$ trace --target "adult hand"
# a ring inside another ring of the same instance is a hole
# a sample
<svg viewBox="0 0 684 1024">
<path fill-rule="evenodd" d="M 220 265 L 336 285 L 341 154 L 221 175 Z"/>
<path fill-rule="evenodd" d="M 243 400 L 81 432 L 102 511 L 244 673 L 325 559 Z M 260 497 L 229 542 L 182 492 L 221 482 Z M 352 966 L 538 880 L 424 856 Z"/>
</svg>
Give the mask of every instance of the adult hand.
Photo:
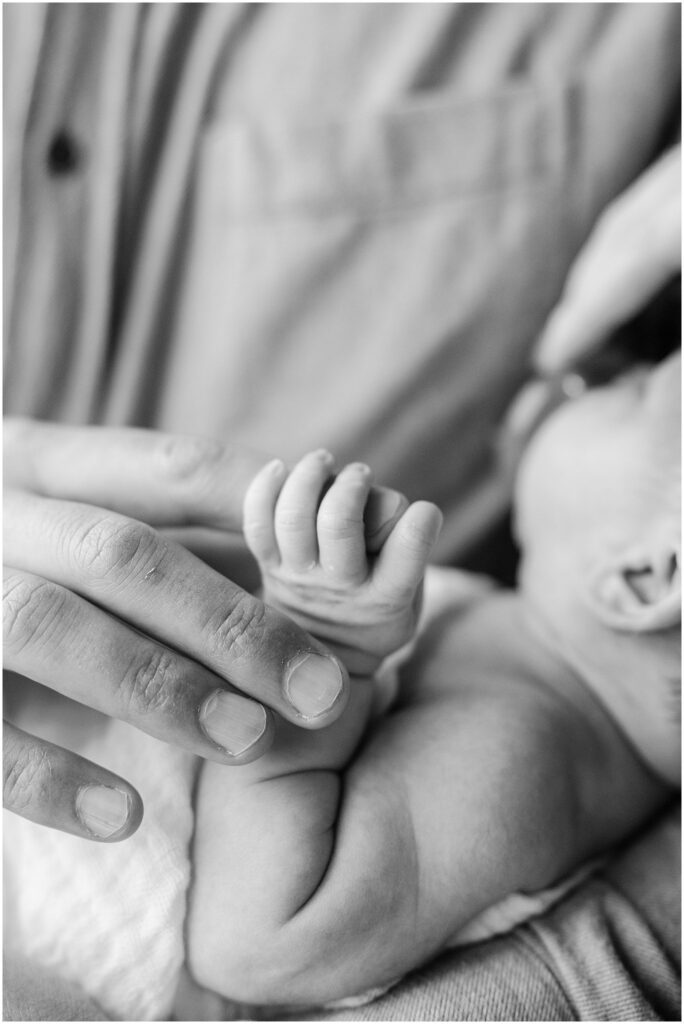
<svg viewBox="0 0 684 1024">
<path fill-rule="evenodd" d="M 613 331 L 639 312 L 677 272 L 681 263 L 681 148 L 677 147 L 665 154 L 616 200 L 606 209 L 572 267 L 560 302 L 552 312 L 540 339 L 535 356 L 536 367 L 543 373 L 550 374 L 561 371 L 578 358 L 598 347 Z"/>
<path fill-rule="evenodd" d="M 5 662 L 8 668 L 51 689 L 203 757 L 227 764 L 243 764 L 260 756 L 271 742 L 274 712 L 306 728 L 322 728 L 341 714 L 349 685 L 343 668 L 324 648 L 286 618 L 264 606 L 182 546 L 165 537 L 159 528 L 194 525 L 240 530 L 244 492 L 265 457 L 216 442 L 136 430 L 70 428 L 16 419 L 5 424 L 4 585 Z M 108 841 L 124 839 L 135 831 L 142 817 L 142 803 L 134 787 L 105 769 L 8 724 L 5 728 L 4 806 L 32 820 L 88 838 Z M 384 534 L 397 492 L 376 493 L 372 529 Z"/>
</svg>

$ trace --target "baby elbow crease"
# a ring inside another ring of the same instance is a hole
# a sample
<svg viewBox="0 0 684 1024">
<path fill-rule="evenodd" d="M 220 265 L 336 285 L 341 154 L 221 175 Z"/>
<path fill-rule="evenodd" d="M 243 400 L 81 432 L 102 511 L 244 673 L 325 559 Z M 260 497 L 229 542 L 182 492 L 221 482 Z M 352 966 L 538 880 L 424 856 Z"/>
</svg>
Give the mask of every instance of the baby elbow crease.
<svg viewBox="0 0 684 1024">
<path fill-rule="evenodd" d="M 227 998 L 240 1002 L 267 1005 L 318 1005 L 357 994 L 378 984 L 385 984 L 394 970 L 379 962 L 376 953 L 379 948 L 388 951 L 398 933 L 407 929 L 394 928 L 392 914 L 378 908 L 371 909 L 366 901 L 351 899 L 356 908 L 348 907 L 343 911 L 308 915 L 304 912 L 270 934 L 236 934 L 228 947 L 224 941 L 220 951 L 208 943 L 199 943 L 192 952 L 191 969 L 198 982 Z"/>
</svg>

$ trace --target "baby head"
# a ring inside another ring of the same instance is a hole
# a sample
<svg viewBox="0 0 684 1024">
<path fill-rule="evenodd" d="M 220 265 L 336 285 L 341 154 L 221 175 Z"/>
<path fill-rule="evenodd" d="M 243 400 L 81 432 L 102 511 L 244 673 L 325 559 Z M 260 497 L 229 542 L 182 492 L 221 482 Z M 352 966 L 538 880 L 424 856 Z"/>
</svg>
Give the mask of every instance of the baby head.
<svg viewBox="0 0 684 1024">
<path fill-rule="evenodd" d="M 516 485 L 516 530 L 523 550 L 519 587 L 542 623 L 546 635 L 602 699 L 654 769 L 673 782 L 679 777 L 679 744 L 681 581 L 681 357 L 677 352 L 656 367 L 635 370 L 562 406 L 537 430 L 521 462 Z"/>
</svg>

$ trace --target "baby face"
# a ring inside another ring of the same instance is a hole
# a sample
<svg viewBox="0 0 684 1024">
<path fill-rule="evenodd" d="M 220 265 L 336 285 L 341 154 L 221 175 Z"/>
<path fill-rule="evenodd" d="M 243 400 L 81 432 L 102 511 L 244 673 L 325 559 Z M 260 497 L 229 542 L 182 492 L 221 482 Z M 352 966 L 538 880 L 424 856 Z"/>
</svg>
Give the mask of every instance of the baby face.
<svg viewBox="0 0 684 1024">
<path fill-rule="evenodd" d="M 680 498 L 681 396 L 681 356 L 677 352 L 653 369 L 641 368 L 628 372 L 607 386 L 593 390 L 565 404 L 546 421 L 533 438 L 521 462 L 516 485 L 516 523 L 519 539 L 525 548 L 541 544 L 566 545 L 574 552 L 579 544 L 586 553 L 633 538 L 658 515 L 671 514 L 679 519 Z"/>
</svg>

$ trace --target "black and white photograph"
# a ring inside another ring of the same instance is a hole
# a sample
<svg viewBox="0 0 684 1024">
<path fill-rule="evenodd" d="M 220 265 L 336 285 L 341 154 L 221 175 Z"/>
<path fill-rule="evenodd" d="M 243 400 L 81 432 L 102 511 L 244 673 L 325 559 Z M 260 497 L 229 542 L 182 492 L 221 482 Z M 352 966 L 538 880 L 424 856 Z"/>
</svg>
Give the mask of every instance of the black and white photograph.
<svg viewBox="0 0 684 1024">
<path fill-rule="evenodd" d="M 681 1021 L 681 492 L 682 32 L 680 3 L 3 2 L 3 513 L 4 617 L 3 1019 L 7 1021 Z"/>
</svg>

